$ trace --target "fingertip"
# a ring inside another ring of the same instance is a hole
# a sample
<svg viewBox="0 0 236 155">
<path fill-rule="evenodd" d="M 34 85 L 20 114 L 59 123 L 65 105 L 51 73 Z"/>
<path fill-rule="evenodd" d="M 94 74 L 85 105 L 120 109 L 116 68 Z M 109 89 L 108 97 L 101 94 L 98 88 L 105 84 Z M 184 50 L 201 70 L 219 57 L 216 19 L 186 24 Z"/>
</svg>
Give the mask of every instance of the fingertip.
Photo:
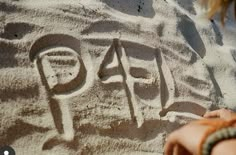
<svg viewBox="0 0 236 155">
<path fill-rule="evenodd" d="M 173 150 L 172 146 L 173 148 L 173 143 L 171 139 L 170 140 L 170 136 L 169 135 L 166 139 L 166 141 L 164 147 L 164 155 L 172 155 L 172 148 Z"/>
<path fill-rule="evenodd" d="M 209 116 L 209 112 L 207 111 L 204 115 L 203 113 L 203 117 L 208 118 Z"/>
<path fill-rule="evenodd" d="M 172 155 L 173 153 L 174 148 L 174 144 L 170 142 L 167 142 L 164 147 L 164 155 Z"/>
<path fill-rule="evenodd" d="M 208 118 L 216 117 L 220 117 L 221 113 L 221 110 L 215 110 L 213 111 L 207 111 L 204 115 L 203 117 Z"/>
</svg>

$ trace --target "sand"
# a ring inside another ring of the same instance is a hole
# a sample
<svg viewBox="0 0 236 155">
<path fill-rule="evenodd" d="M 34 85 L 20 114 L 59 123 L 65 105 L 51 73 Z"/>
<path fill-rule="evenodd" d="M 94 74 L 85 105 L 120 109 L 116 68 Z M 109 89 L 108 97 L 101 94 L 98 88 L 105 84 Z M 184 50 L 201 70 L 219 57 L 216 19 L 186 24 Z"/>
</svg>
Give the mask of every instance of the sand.
<svg viewBox="0 0 236 155">
<path fill-rule="evenodd" d="M 166 136 L 174 130 L 192 120 L 200 118 L 206 111 L 226 107 L 236 111 L 236 25 L 231 15 L 227 16 L 226 26 L 222 28 L 216 15 L 213 23 L 205 18 L 206 10 L 200 7 L 196 0 L 62 0 L 0 0 L 0 123 L 0 145 L 9 145 L 15 149 L 17 155 L 112 155 L 147 155 L 162 154 Z"/>
</svg>

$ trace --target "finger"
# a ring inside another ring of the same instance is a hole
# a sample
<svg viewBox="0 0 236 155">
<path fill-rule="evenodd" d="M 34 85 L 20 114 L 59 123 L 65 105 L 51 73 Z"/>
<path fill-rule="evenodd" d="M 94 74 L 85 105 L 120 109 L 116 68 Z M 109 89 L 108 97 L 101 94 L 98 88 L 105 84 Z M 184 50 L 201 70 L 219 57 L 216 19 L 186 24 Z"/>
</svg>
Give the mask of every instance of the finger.
<svg viewBox="0 0 236 155">
<path fill-rule="evenodd" d="M 174 151 L 175 145 L 179 143 L 177 141 L 178 137 L 177 139 L 176 134 L 178 132 L 175 131 L 173 132 L 169 135 L 165 144 L 164 150 L 165 154 L 166 155 L 173 155 Z"/>
<path fill-rule="evenodd" d="M 179 155 L 180 151 L 179 145 L 177 144 L 174 146 L 173 155 Z"/>
<path fill-rule="evenodd" d="M 206 112 L 203 117 L 207 118 L 216 117 L 220 117 L 221 111 L 220 110 L 216 110 L 214 111 Z"/>
<path fill-rule="evenodd" d="M 190 151 L 188 151 L 181 145 L 178 144 L 175 146 L 174 155 L 190 155 L 192 154 L 188 152 Z"/>
<path fill-rule="evenodd" d="M 167 141 L 164 148 L 164 154 L 167 155 L 173 155 L 175 146 L 175 145 L 176 144 L 171 141 Z"/>
</svg>

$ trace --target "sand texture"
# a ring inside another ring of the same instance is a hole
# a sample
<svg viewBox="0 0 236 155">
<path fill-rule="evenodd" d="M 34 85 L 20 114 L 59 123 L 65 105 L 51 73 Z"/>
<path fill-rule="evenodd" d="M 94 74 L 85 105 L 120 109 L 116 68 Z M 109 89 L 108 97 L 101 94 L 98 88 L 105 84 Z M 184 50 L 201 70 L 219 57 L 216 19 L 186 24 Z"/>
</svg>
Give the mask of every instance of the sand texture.
<svg viewBox="0 0 236 155">
<path fill-rule="evenodd" d="M 0 145 L 9 145 L 13 147 L 18 155 L 145 155 L 163 155 L 163 148 L 166 136 L 172 131 L 191 120 L 200 118 L 206 111 L 223 107 L 227 107 L 236 110 L 236 29 L 232 16 L 228 15 L 225 28 L 221 27 L 216 16 L 213 23 L 204 18 L 204 11 L 195 0 L 0 0 L 0 134 Z"/>
</svg>

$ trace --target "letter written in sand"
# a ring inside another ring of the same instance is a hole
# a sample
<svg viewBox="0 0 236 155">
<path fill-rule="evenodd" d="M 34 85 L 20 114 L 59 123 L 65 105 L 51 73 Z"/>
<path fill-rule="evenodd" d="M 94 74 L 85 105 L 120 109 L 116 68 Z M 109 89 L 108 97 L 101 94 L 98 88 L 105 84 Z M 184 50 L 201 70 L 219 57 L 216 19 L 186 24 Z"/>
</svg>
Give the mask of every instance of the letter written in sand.
<svg viewBox="0 0 236 155">
<path fill-rule="evenodd" d="M 140 44 L 126 41 L 121 41 L 118 39 L 114 39 L 113 42 L 108 51 L 105 55 L 98 72 L 99 77 L 104 84 L 117 83 L 121 83 L 125 90 L 132 120 L 136 123 L 137 127 L 141 127 L 145 121 L 145 119 L 157 119 L 158 115 L 158 112 L 161 108 L 161 101 L 160 88 L 161 90 L 160 81 L 161 79 L 158 58 L 157 59 L 159 51 L 153 48 Z M 144 110 L 146 109 L 154 109 L 153 114 L 149 114 L 151 113 Z"/>
<path fill-rule="evenodd" d="M 42 83 L 45 87 L 47 91 L 49 103 L 55 126 L 62 140 L 70 141 L 74 139 L 74 135 L 73 122 L 67 101 L 67 97 L 71 95 L 71 93 L 75 92 L 81 88 L 84 84 L 87 76 L 87 71 L 81 57 L 80 52 L 80 42 L 75 38 L 65 35 L 55 34 L 53 35 L 45 36 L 39 39 L 35 42 L 31 48 L 30 59 L 34 61 L 40 75 Z"/>
</svg>

